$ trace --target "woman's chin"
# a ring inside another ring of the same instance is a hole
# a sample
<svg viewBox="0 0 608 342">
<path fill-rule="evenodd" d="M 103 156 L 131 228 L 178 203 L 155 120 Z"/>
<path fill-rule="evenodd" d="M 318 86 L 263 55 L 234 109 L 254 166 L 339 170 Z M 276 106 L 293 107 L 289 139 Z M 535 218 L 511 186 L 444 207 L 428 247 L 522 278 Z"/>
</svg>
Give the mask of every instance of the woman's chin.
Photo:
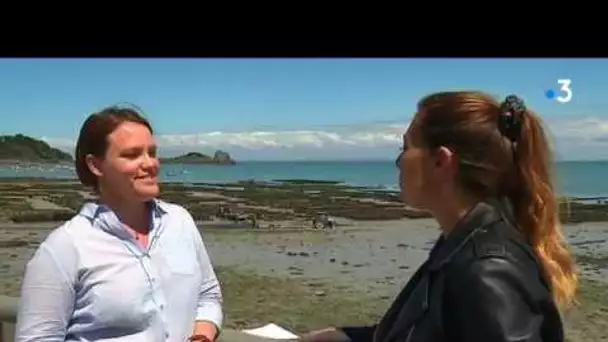
<svg viewBox="0 0 608 342">
<path fill-rule="evenodd" d="M 146 201 L 155 198 L 159 195 L 159 186 L 157 185 L 146 185 L 144 186 L 140 186 L 136 188 L 136 193 L 138 197 L 144 201 Z"/>
</svg>

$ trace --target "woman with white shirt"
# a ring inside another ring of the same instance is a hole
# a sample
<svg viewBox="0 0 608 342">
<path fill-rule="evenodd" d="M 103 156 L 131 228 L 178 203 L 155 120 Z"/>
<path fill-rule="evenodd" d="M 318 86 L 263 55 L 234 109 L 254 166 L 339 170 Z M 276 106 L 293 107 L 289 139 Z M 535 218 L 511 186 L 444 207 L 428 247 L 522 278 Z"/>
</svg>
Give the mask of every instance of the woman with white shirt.
<svg viewBox="0 0 608 342">
<path fill-rule="evenodd" d="M 22 285 L 15 340 L 19 342 L 40 341 L 187 341 L 214 342 L 219 334 L 223 318 L 221 289 L 201 236 L 191 215 L 181 206 L 156 199 L 159 193 L 157 149 L 151 126 L 134 108 L 110 107 L 88 117 L 82 126 L 76 148 L 76 172 L 83 185 L 92 187 L 99 196 L 99 201 L 86 203 L 76 215 L 49 234 L 28 263 Z"/>
</svg>

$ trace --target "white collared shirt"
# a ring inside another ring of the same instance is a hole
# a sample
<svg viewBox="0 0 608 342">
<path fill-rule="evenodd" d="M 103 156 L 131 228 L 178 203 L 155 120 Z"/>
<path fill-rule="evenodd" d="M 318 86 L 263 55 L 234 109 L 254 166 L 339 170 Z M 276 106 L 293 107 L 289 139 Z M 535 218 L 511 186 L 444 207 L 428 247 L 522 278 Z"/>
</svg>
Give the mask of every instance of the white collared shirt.
<svg viewBox="0 0 608 342">
<path fill-rule="evenodd" d="M 201 236 L 192 217 L 183 207 L 155 199 L 151 204 L 152 223 L 148 249 L 141 248 L 126 230 L 113 211 L 106 206 L 95 203 L 86 203 L 79 213 L 49 234 L 28 263 L 22 285 L 15 340 L 19 342 L 48 341 L 100 341 L 183 342 L 191 335 L 196 320 L 208 320 L 220 327 L 223 319 L 221 290 Z"/>
</svg>

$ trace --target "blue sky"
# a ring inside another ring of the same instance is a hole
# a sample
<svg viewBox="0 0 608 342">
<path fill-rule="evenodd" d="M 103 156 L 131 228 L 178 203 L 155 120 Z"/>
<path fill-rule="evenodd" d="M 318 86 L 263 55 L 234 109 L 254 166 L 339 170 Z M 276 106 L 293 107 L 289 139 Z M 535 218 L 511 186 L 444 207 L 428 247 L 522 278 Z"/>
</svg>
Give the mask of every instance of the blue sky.
<svg viewBox="0 0 608 342">
<path fill-rule="evenodd" d="M 528 60 L 404 59 L 48 59 L 0 60 L 0 113 L 4 119 L 0 133 L 7 134 L 22 133 L 44 139 L 53 145 L 71 152 L 79 127 L 87 115 L 105 106 L 129 101 L 142 108 L 155 126 L 165 155 L 191 150 L 210 152 L 220 147 L 241 159 L 328 158 L 363 158 L 386 155 L 392 157 L 398 146 L 398 133 L 404 130 L 419 98 L 430 92 L 449 89 L 480 89 L 499 96 L 515 93 L 522 96 L 531 107 L 544 117 L 556 138 L 558 150 L 563 159 L 589 159 L 608 158 L 608 152 L 603 152 L 608 142 L 608 101 L 605 93 L 608 76 L 608 60 L 585 60 L 541 59 Z M 572 79 L 573 100 L 566 104 L 547 99 L 543 93 L 548 89 L 559 90 L 556 81 L 561 78 Z"/>
</svg>

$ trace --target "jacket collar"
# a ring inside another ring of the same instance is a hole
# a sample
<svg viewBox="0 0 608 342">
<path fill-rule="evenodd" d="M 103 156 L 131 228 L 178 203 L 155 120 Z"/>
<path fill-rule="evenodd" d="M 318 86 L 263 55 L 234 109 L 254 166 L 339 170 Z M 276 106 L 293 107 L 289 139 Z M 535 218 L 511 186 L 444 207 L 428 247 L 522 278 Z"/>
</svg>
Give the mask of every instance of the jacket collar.
<svg viewBox="0 0 608 342">
<path fill-rule="evenodd" d="M 440 237 L 431 253 L 431 259 L 429 267 L 431 271 L 437 270 L 452 259 L 453 257 L 474 235 L 485 227 L 502 220 L 505 220 L 510 223 L 514 222 L 513 216 L 510 204 L 505 200 L 489 199 L 478 203 L 465 215 L 451 232 L 446 236 Z"/>
</svg>

